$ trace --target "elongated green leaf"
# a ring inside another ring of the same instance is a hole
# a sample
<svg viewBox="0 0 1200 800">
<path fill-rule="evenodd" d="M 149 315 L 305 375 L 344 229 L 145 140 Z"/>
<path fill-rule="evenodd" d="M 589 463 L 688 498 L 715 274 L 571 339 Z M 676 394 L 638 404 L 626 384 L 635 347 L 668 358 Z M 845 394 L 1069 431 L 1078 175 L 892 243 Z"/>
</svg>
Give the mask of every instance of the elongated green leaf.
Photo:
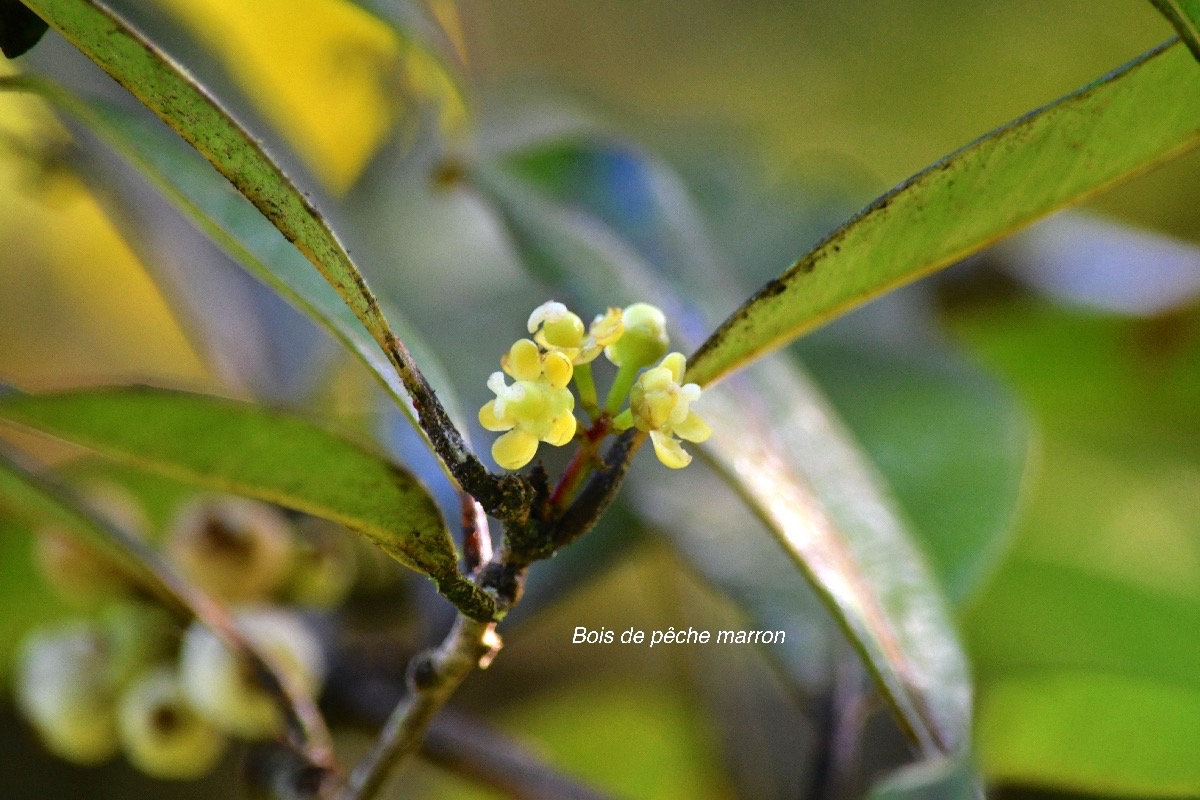
<svg viewBox="0 0 1200 800">
<path fill-rule="evenodd" d="M 909 538 L 894 504 L 816 388 L 789 363 L 772 360 L 752 388 L 716 387 L 701 400 L 699 408 L 716 432 L 708 450 L 721 471 L 771 531 L 855 645 L 900 722 L 929 755 L 962 750 L 970 724 L 970 685 L 965 659 L 941 599 L 937 583 Z M 618 234 L 587 214 L 550 204 L 510 174 L 495 168 L 474 170 L 473 179 L 509 228 L 527 266 L 565 292 L 584 295 L 597 306 L 614 286 L 670 310 L 672 319 L 685 318 L 690 310 Z M 779 550 L 740 543 L 735 553 L 716 553 L 719 534 L 680 531 L 690 514 L 666 497 L 673 487 L 637 491 L 647 511 L 710 580 L 737 599 L 757 622 L 778 623 L 814 654 L 824 646 L 820 630 L 800 618 L 810 607 L 806 593 L 787 590 L 788 570 L 779 568 Z M 816 667 L 801 654 L 775 652 L 804 683 L 819 680 Z M 726 516 L 701 511 L 707 524 L 719 525 Z M 760 562 L 777 559 L 769 570 Z"/>
<path fill-rule="evenodd" d="M 1200 3 L 1196 0 L 1151 0 L 1152 4 L 1170 21 L 1196 58 L 1200 60 Z"/>
<path fill-rule="evenodd" d="M 751 383 L 734 392 L 712 392 L 705 395 L 701 409 L 715 432 L 703 450 L 773 534 L 785 552 L 806 575 L 860 654 L 899 720 L 927 756 L 962 752 L 968 740 L 971 716 L 971 685 L 966 659 L 932 573 L 907 535 L 892 503 L 877 488 L 877 480 L 828 411 L 817 404 L 815 391 L 795 373 L 770 361 L 747 374 Z M 804 406 L 793 402 L 798 395 L 810 398 Z"/>
<path fill-rule="evenodd" d="M 98 0 L 29 0 L 25 3 L 187 140 L 235 186 L 318 268 L 372 333 L 382 341 L 389 334 L 373 299 L 356 267 L 319 212 L 264 151 L 259 143 L 243 128 L 179 66 Z"/>
<path fill-rule="evenodd" d="M 983 800 L 984 796 L 979 778 L 975 775 L 968 759 L 960 758 L 922 762 L 900 769 L 873 787 L 867 800 Z"/>
<path fill-rule="evenodd" d="M 200 395 L 144 388 L 94 390 L 42 396 L 8 396 L 0 400 L 0 418 L 93 449 L 107 456 L 200 486 L 261 499 L 338 522 L 368 537 L 400 562 L 431 577 L 446 596 L 468 614 L 489 619 L 494 608 L 489 598 L 458 571 L 458 555 L 438 508 L 425 489 L 408 472 L 349 441 L 298 418 L 278 414 L 256 406 Z"/>
<path fill-rule="evenodd" d="M 26 4 L 181 135 L 242 193 L 322 274 L 387 355 L 410 393 L 416 388 L 431 396 L 421 398 L 429 411 L 439 411 L 428 406 L 436 403 L 406 348 L 394 334 L 368 285 L 346 250 L 320 213 L 248 132 L 183 69 L 99 0 L 27 0 Z M 453 431 L 446 431 L 449 449 L 466 459 L 465 449 Z"/>
<path fill-rule="evenodd" d="M 35 92 L 75 119 L 123 157 L 161 192 L 182 214 L 245 269 L 323 327 L 366 366 L 414 422 L 414 412 L 397 373 L 358 318 L 333 289 L 276 230 L 201 159 L 159 127 L 149 126 L 127 111 L 85 99 L 52 82 L 32 76 L 20 75 L 0 78 L 0 88 Z M 426 366 L 426 371 L 453 418 L 459 417 L 449 385 L 430 350 L 394 311 L 391 320 Z"/>
<path fill-rule="evenodd" d="M 689 366 L 688 379 L 703 386 L 854 306 L 962 258 L 1059 207 L 1077 201 L 1195 146 L 1200 140 L 1200 67 L 1183 46 L 1174 42 L 1155 49 L 1101 80 L 990 134 L 923 171 L 873 203 L 737 309 L 702 346 Z"/>
</svg>

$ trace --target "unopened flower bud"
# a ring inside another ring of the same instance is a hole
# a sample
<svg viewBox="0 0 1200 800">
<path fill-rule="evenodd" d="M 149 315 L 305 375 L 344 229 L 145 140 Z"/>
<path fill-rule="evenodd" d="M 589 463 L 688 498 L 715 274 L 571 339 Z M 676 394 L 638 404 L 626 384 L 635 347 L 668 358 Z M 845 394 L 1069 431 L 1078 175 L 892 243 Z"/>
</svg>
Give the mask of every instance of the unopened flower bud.
<svg viewBox="0 0 1200 800">
<path fill-rule="evenodd" d="M 274 698 L 266 692 L 253 668 L 231 651 L 211 631 L 194 622 L 185 635 L 180 658 L 180 678 L 185 696 L 197 711 L 223 731 L 250 739 L 271 738 L 283 728 L 283 716 Z M 238 627 L 272 665 L 309 693 L 315 695 L 323 682 L 325 666 L 320 644 L 298 615 L 282 610 L 265 608 L 245 611 L 237 615 Z"/>
<path fill-rule="evenodd" d="M 300 605 L 329 608 L 339 605 L 352 587 L 358 572 L 356 553 L 353 539 L 355 535 L 344 528 L 320 519 L 308 517 L 298 525 L 296 546 L 291 570 L 286 587 L 286 594 L 289 600 Z"/>
<path fill-rule="evenodd" d="M 124 751 L 134 766 L 151 776 L 164 779 L 189 780 L 198 778 L 210 771 L 220 757 L 225 747 L 225 738 L 212 724 L 197 713 L 186 700 L 174 670 L 168 666 L 160 666 L 141 675 L 122 695 L 118 709 L 118 730 Z"/>
<path fill-rule="evenodd" d="M 537 335 L 539 342 L 545 346 L 555 348 L 572 349 L 581 347 L 584 337 L 584 326 L 580 317 L 569 311 L 564 304 L 552 300 L 536 308 L 529 318 L 527 327 L 529 332 Z"/>
<path fill-rule="evenodd" d="M 663 357 L 669 346 L 665 316 L 661 310 L 654 306 L 646 303 L 636 303 L 625 308 L 622 314 L 623 332 L 619 339 L 605 348 L 605 354 L 616 366 L 637 369 L 648 366 Z"/>
<path fill-rule="evenodd" d="M 133 588 L 127 575 L 112 565 L 109 560 L 69 531 L 50 526 L 37 531 L 34 553 L 39 572 L 60 597 L 75 605 L 85 608 L 92 608 L 112 599 L 129 595 Z M 144 536 L 149 528 L 145 513 L 136 498 L 122 487 L 107 482 L 85 487 L 82 497 L 89 510 L 130 534 Z"/>
<path fill-rule="evenodd" d="M 109 680 L 108 649 L 101 632 L 86 624 L 76 624 L 54 630 L 37 632 L 27 639 L 22 648 L 17 662 L 15 696 L 19 707 L 50 751 L 62 758 L 81 765 L 97 765 L 110 759 L 118 750 L 115 699 Z"/>
<path fill-rule="evenodd" d="M 289 570 L 293 544 L 290 526 L 280 511 L 266 504 L 240 498 L 209 498 L 194 500 L 179 511 L 170 527 L 170 538 L 166 546 L 169 555 L 186 577 L 221 600 L 232 603 L 246 603 L 265 599 L 281 586 Z"/>
</svg>

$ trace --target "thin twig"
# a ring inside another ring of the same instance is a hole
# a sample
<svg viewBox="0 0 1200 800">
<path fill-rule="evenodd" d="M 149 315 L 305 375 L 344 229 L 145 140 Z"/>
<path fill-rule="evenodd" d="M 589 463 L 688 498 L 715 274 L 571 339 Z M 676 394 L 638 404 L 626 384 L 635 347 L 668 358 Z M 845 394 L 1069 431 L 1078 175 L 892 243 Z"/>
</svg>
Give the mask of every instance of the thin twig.
<svg viewBox="0 0 1200 800">
<path fill-rule="evenodd" d="M 376 794 L 395 765 L 417 750 L 432 719 L 476 666 L 485 666 L 498 649 L 499 641 L 494 632 L 495 624 L 476 621 L 460 615 L 446 639 L 437 650 L 417 657 L 409 666 L 409 694 L 394 709 L 371 751 L 355 768 L 337 800 L 364 800 Z"/>
<path fill-rule="evenodd" d="M 463 535 L 465 572 L 469 575 L 473 574 L 484 564 L 490 561 L 493 556 L 491 536 L 487 515 L 479 502 L 468 493 L 460 489 L 459 494 Z"/>
<path fill-rule="evenodd" d="M 421 759 L 500 795 L 517 800 L 607 800 L 608 796 L 555 769 L 537 754 L 505 732 L 486 724 L 472 715 L 446 707 L 430 725 L 419 753 Z M 404 694 L 403 685 L 377 671 L 379 653 L 351 655 L 343 648 L 340 652 L 340 675 L 323 698 L 323 707 L 336 723 L 377 731 L 384 725 L 396 703 Z M 397 648 L 394 642 L 386 660 L 394 660 Z"/>
<path fill-rule="evenodd" d="M 528 517 L 533 497 L 532 489 L 527 481 L 517 474 L 495 475 L 488 470 L 470 448 L 407 349 L 397 337 L 382 338 L 373 330 L 377 340 L 396 370 L 408 393 L 419 423 L 433 448 L 461 488 L 477 499 L 488 513 L 502 520 L 520 520 Z M 380 324 L 385 325 L 381 311 L 376 308 Z M 374 299 L 367 289 L 362 287 L 368 298 Z"/>
<path fill-rule="evenodd" d="M 485 668 L 500 647 L 494 624 L 473 620 L 460 614 L 449 634 L 436 651 L 416 657 L 409 665 L 409 693 L 394 709 L 371 752 L 355 768 L 337 800 L 367 800 L 379 790 L 389 773 L 403 760 L 417 750 L 433 718 L 477 665 Z M 495 598 L 500 611 L 506 612 L 519 601 L 525 576 L 531 561 L 547 558 L 588 531 L 613 501 L 636 452 L 647 435 L 633 428 L 620 436 L 605 455 L 601 468 L 593 474 L 564 513 L 550 520 L 532 519 L 519 524 L 507 523 L 504 542 L 496 556 L 479 571 L 475 580 Z M 530 509 L 538 513 L 549 505 L 534 501 Z"/>
</svg>

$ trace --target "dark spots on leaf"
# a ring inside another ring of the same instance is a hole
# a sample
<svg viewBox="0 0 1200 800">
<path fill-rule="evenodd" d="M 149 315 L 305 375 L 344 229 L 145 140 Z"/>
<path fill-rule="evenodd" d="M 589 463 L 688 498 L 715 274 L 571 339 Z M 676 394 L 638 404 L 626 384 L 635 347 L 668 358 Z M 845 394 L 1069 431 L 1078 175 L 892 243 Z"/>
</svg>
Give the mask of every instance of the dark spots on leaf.
<svg viewBox="0 0 1200 800">
<path fill-rule="evenodd" d="M 761 298 L 769 298 L 777 296 L 786 290 L 786 285 L 781 279 L 774 279 L 769 282 L 759 291 L 758 296 Z"/>
</svg>

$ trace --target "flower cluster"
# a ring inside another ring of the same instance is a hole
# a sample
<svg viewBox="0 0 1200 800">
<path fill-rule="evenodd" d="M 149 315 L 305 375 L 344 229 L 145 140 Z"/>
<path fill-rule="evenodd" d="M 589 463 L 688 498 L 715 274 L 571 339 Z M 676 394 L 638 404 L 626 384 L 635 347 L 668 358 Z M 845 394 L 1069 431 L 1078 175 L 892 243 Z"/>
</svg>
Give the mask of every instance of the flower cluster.
<svg viewBox="0 0 1200 800">
<path fill-rule="evenodd" d="M 700 443 L 712 432 L 691 408 L 701 392 L 696 384 L 681 384 L 685 363 L 681 353 L 666 355 L 669 345 L 663 311 L 643 302 L 622 309 L 610 308 L 585 328 L 583 320 L 560 302 L 550 301 L 533 310 L 526 327 L 533 338 L 518 340 L 501 359 L 502 372 L 493 373 L 487 384 L 497 397 L 482 406 L 478 418 L 485 429 L 505 432 L 492 446 L 493 459 L 504 469 L 516 470 L 531 462 L 541 441 L 558 447 L 573 440 L 578 426 L 574 413 L 575 399 L 568 386 L 574 379 L 583 407 L 594 423 L 607 418 L 618 431 L 634 426 L 650 434 L 658 458 L 672 469 L 686 466 L 692 458 L 680 446 L 681 439 Z M 600 406 L 590 367 L 602 352 L 618 370 L 605 404 Z M 506 374 L 515 380 L 510 386 Z"/>
</svg>

